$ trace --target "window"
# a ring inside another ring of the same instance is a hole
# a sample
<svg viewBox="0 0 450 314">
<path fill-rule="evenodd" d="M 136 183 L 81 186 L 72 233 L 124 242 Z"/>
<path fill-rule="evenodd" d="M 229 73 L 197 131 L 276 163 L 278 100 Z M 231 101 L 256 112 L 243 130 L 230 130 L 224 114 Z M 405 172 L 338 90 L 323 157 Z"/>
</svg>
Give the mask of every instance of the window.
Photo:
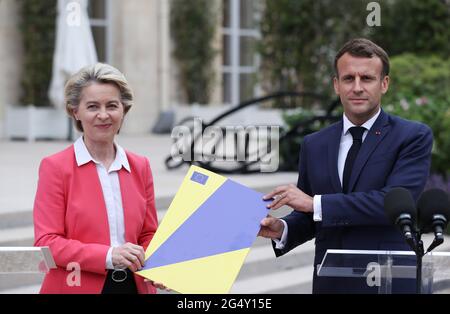
<svg viewBox="0 0 450 314">
<path fill-rule="evenodd" d="M 90 21 L 91 28 L 97 53 L 98 61 L 103 62 L 110 63 L 110 51 L 111 53 L 110 45 L 111 41 L 110 36 L 110 16 L 111 18 L 110 9 L 110 0 L 88 0 L 88 13 Z"/>
<path fill-rule="evenodd" d="M 256 43 L 260 35 L 258 28 L 259 16 L 261 4 L 262 0 L 223 0 L 223 26 L 222 30 L 223 38 L 222 72 L 223 78 L 223 102 L 235 105 L 244 100 L 247 100 L 255 96 L 255 87 L 257 67 Z"/>
</svg>

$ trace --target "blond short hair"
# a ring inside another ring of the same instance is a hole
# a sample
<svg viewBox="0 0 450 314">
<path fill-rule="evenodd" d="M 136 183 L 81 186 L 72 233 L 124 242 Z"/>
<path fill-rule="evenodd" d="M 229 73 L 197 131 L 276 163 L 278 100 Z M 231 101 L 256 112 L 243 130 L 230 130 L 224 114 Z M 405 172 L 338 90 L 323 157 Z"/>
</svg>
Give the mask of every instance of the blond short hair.
<svg viewBox="0 0 450 314">
<path fill-rule="evenodd" d="M 132 106 L 134 97 L 131 89 L 124 75 L 117 69 L 110 65 L 102 63 L 96 63 L 96 64 L 82 68 L 81 70 L 70 77 L 65 86 L 64 95 L 64 100 L 67 113 L 74 121 L 77 130 L 83 133 L 83 128 L 80 121 L 75 119 L 74 112 L 78 107 L 80 103 L 83 89 L 93 83 L 107 83 L 116 85 L 120 92 L 121 102 L 124 107 L 125 116 Z"/>
</svg>

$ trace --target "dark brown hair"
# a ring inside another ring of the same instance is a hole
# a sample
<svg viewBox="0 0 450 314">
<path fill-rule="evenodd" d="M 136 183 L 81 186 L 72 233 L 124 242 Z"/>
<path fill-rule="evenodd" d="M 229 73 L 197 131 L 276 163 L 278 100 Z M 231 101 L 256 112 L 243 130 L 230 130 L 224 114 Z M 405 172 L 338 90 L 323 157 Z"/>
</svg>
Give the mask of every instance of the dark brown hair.
<svg viewBox="0 0 450 314">
<path fill-rule="evenodd" d="M 345 53 L 349 53 L 351 56 L 358 57 L 372 58 L 373 56 L 380 58 L 382 62 L 382 67 L 381 78 L 389 74 L 390 68 L 389 57 L 385 50 L 380 47 L 371 41 L 367 39 L 363 38 L 357 38 L 349 41 L 340 49 L 335 58 L 334 63 L 335 73 L 338 77 L 338 72 L 337 63 L 340 57 L 342 57 Z"/>
</svg>

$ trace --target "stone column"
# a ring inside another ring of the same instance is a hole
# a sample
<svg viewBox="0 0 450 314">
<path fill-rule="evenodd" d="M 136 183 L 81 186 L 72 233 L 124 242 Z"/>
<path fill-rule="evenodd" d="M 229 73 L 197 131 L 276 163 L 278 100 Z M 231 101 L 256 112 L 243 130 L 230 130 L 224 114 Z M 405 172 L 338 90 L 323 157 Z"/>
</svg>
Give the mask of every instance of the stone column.
<svg viewBox="0 0 450 314">
<path fill-rule="evenodd" d="M 18 104 L 21 91 L 21 78 L 23 59 L 23 52 L 21 36 L 19 29 L 19 18 L 18 1 L 14 0 L 0 0 L 0 139 L 5 135 L 4 130 L 5 109 L 7 104 Z"/>
<path fill-rule="evenodd" d="M 112 10 L 112 49 L 111 56 L 112 64 L 118 68 L 124 73 L 135 93 L 135 104 L 127 116 L 123 129 L 123 134 L 142 134 L 149 133 L 157 118 L 160 109 L 161 95 L 159 95 L 159 77 L 158 73 L 159 57 L 158 35 L 160 28 L 158 16 L 159 12 L 159 0 L 135 0 L 131 1 L 111 0 Z"/>
</svg>

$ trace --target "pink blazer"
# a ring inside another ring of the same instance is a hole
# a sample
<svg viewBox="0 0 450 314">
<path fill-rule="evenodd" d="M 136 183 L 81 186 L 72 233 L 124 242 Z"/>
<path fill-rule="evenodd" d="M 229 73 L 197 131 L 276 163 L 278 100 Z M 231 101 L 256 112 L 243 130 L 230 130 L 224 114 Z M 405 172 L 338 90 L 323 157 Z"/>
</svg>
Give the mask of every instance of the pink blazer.
<svg viewBox="0 0 450 314">
<path fill-rule="evenodd" d="M 35 246 L 49 246 L 58 268 L 46 274 L 41 289 L 41 293 L 101 293 L 106 277 L 105 265 L 107 252 L 110 246 L 110 239 L 107 213 L 102 191 L 95 164 L 91 162 L 79 167 L 76 163 L 73 145 L 63 151 L 42 160 L 39 171 L 39 178 L 33 213 L 34 217 Z M 124 212 L 125 234 L 125 241 L 143 246 L 145 251 L 157 229 L 157 217 L 155 208 L 153 179 L 148 160 L 127 151 L 126 154 L 130 165 L 131 173 L 123 168 L 118 172 Z M 143 277 L 134 275 L 139 293 L 155 293 L 156 289 L 151 285 L 143 281 Z M 78 263 L 80 270 L 79 282 L 76 281 L 76 271 L 72 268 L 73 262 Z"/>
</svg>

